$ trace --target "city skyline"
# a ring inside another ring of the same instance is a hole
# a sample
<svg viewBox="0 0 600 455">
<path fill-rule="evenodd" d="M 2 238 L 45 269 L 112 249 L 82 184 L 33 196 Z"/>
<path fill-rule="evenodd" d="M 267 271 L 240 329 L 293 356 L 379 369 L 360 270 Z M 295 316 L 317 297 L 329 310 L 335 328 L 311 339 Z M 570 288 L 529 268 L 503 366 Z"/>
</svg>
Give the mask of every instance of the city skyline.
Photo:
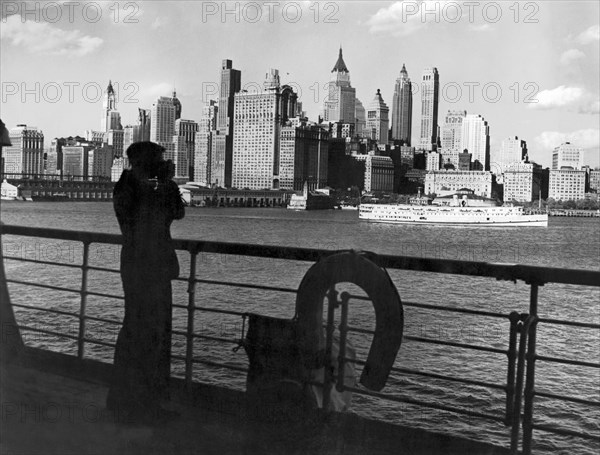
<svg viewBox="0 0 600 455">
<path fill-rule="evenodd" d="M 183 105 L 184 117 L 199 122 L 205 100 L 218 97 L 220 62 L 230 58 L 241 73 L 241 88 L 262 85 L 263 75 L 271 68 L 279 69 L 283 83 L 292 85 L 310 119 L 315 121 L 321 110 L 332 65 L 341 44 L 357 98 L 367 105 L 378 88 L 389 106 L 393 102 L 394 84 L 404 63 L 417 81 L 426 67 L 438 67 L 440 81 L 439 126 L 450 109 L 483 116 L 490 124 L 491 150 L 498 150 L 503 138 L 517 136 L 528 142 L 529 158 L 549 168 L 553 149 L 567 140 L 584 148 L 586 165 L 598 166 L 598 4 L 580 1 L 576 9 L 564 3 L 538 4 L 536 10 L 502 4 L 502 18 L 492 22 L 492 9 L 483 5 L 470 22 L 464 3 L 456 3 L 466 11 L 458 22 L 451 22 L 449 2 L 427 2 L 417 6 L 433 13 L 423 18 L 409 8 L 418 2 L 376 3 L 353 2 L 351 10 L 347 4 L 327 2 L 285 2 L 267 18 L 266 5 L 260 21 L 252 23 L 248 4 L 235 4 L 240 11 L 236 22 L 235 7 L 221 18 L 220 4 L 205 1 L 203 7 L 178 2 L 145 4 L 116 10 L 109 4 L 103 5 L 102 18 L 94 24 L 82 19 L 84 12 L 75 8 L 72 24 L 66 16 L 55 22 L 43 21 L 51 15 L 42 2 L 38 20 L 32 13 L 23 24 L 18 10 L 12 17 L 2 5 L 2 119 L 10 127 L 22 123 L 39 127 L 47 139 L 84 133 L 85 129 L 95 129 L 103 94 L 93 95 L 96 84 L 103 90 L 111 78 L 116 89 L 123 126 L 135 123 L 138 108 L 149 109 L 159 96 L 168 96 L 175 88 Z M 412 142 L 416 144 L 420 135 L 421 92 L 414 93 Z M 88 83 L 88 101 L 84 100 L 81 88 Z M 297 6 L 302 13 L 298 21 L 291 16 Z M 499 86 L 502 93 L 495 102 L 491 102 Z M 505 45 L 491 44 L 501 35 Z M 539 103 L 524 103 L 527 98 L 537 98 Z M 469 102 L 469 88 L 473 88 L 473 102 Z M 487 84 L 487 101 L 481 89 Z M 57 87 L 63 91 L 55 103 L 57 92 Z M 48 40 L 38 40 L 43 31 Z M 33 68 L 45 67 L 43 74 Z M 56 66 L 56 58 L 66 63 Z M 139 21 L 127 24 L 126 18 Z M 72 88 L 73 102 L 68 100 Z"/>
</svg>

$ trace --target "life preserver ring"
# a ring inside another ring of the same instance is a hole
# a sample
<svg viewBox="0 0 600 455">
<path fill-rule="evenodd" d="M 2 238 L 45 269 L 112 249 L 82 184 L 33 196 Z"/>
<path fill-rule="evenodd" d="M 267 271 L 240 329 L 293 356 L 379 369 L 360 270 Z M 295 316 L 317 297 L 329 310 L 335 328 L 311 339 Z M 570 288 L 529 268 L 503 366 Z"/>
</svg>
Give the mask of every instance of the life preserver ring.
<svg viewBox="0 0 600 455">
<path fill-rule="evenodd" d="M 379 391 L 384 387 L 401 344 L 403 329 L 403 310 L 399 294 L 386 271 L 367 258 L 365 253 L 347 251 L 334 254 L 314 264 L 306 273 L 298 289 L 296 301 L 296 316 L 300 348 L 304 358 L 323 358 L 325 343 L 323 329 L 323 301 L 330 287 L 338 283 L 350 282 L 359 286 L 365 291 L 371 300 L 375 309 L 376 323 L 375 331 L 367 359 L 359 382 L 369 389 Z M 377 257 L 371 253 L 371 257 Z"/>
</svg>

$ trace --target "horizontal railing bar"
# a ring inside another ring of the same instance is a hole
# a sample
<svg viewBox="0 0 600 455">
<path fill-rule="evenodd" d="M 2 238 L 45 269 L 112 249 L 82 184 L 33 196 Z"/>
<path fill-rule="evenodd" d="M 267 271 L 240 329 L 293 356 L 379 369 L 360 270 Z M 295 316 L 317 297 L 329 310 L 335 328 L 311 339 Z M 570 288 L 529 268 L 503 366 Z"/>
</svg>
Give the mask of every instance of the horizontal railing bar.
<svg viewBox="0 0 600 455">
<path fill-rule="evenodd" d="M 92 296 L 102 297 L 109 298 L 113 299 L 124 300 L 124 296 L 120 295 L 116 295 L 104 293 L 100 293 L 92 291 L 87 291 L 87 295 Z"/>
<path fill-rule="evenodd" d="M 78 336 L 74 335 L 70 335 L 52 331 L 44 329 L 40 329 L 31 327 L 30 326 L 18 325 L 19 329 L 23 330 L 30 331 L 52 335 L 63 338 L 67 338 L 77 340 Z"/>
<path fill-rule="evenodd" d="M 575 321 L 562 320 L 558 319 L 540 318 L 537 323 L 544 323 L 562 325 L 572 326 L 586 328 L 600 329 L 600 324 L 590 323 Z"/>
<path fill-rule="evenodd" d="M 88 266 L 88 270 L 92 270 L 97 271 L 112 273 L 120 273 L 120 270 L 118 269 L 114 269 L 102 267 L 94 266 Z"/>
<path fill-rule="evenodd" d="M 557 434 L 573 436 L 595 441 L 600 441 L 600 435 L 594 435 L 581 432 L 564 428 L 556 428 L 543 424 L 536 424 L 534 423 L 532 428 L 536 429 Z"/>
<path fill-rule="evenodd" d="M 600 368 L 600 363 L 596 363 L 586 362 L 568 359 L 559 358 L 546 356 L 536 355 L 536 360 L 557 363 L 594 368 Z"/>
<path fill-rule="evenodd" d="M 45 265 L 56 266 L 60 267 L 81 268 L 81 264 L 75 264 L 56 262 L 31 259 L 21 258 L 13 256 L 3 256 L 4 259 L 12 260 L 17 261 L 23 262 L 34 263 Z"/>
<path fill-rule="evenodd" d="M 225 314 L 239 316 L 243 316 L 247 313 L 245 312 L 240 312 L 232 310 L 228 310 L 216 309 L 199 306 L 194 306 L 195 310 L 208 312 L 221 314 Z M 173 304 L 172 306 L 177 308 L 188 309 L 187 305 Z"/>
<path fill-rule="evenodd" d="M 501 417 L 496 415 L 486 413 L 482 413 L 452 406 L 441 405 L 403 396 L 402 397 L 379 393 L 353 387 L 346 387 L 345 385 L 344 389 L 356 393 L 374 397 L 395 402 L 400 402 L 412 404 L 460 414 L 484 418 L 491 420 L 503 422 L 504 420 L 504 416 Z"/>
<path fill-rule="evenodd" d="M 475 310 L 463 308 L 459 308 L 441 305 L 435 305 L 406 301 L 402 300 L 402 305 L 408 307 L 414 307 L 426 309 L 440 310 L 459 313 L 483 316 L 491 317 L 508 319 L 508 315 L 506 314 L 485 311 L 479 310 Z M 370 301 L 371 299 L 363 296 L 351 295 L 350 298 L 355 300 Z"/>
<path fill-rule="evenodd" d="M 407 270 L 486 277 L 512 281 L 521 280 L 527 283 L 551 283 L 571 284 L 600 287 L 600 272 L 592 270 L 565 269 L 526 265 L 491 263 L 482 262 L 387 255 L 381 254 L 373 258 L 382 267 Z M 176 249 L 192 252 L 217 253 L 278 259 L 286 259 L 315 262 L 336 252 L 334 250 L 258 245 L 222 242 L 175 239 L 172 243 Z M 30 236 L 96 243 L 122 244 L 122 236 L 115 234 L 17 226 L 13 225 L 0 225 L 0 233 L 8 235 Z"/>
<path fill-rule="evenodd" d="M 74 289 L 66 288 L 55 286 L 43 284 L 24 281 L 11 279 L 6 279 L 5 282 L 10 283 L 18 284 L 28 286 L 38 287 L 60 291 L 67 292 L 81 293 L 81 289 Z"/>
<path fill-rule="evenodd" d="M 239 339 L 234 340 L 226 338 L 200 334 L 194 333 L 193 332 L 192 337 L 198 339 L 205 339 L 213 341 L 217 341 L 227 343 L 235 344 L 239 343 Z M 183 336 L 187 336 L 187 333 L 183 331 L 179 330 L 172 330 L 172 334 Z"/>
<path fill-rule="evenodd" d="M 535 395 L 537 396 L 554 399 L 561 401 L 569 401 L 587 405 L 595 406 L 600 407 L 600 401 L 589 400 L 577 397 L 561 395 L 536 390 Z"/>
<path fill-rule="evenodd" d="M 200 279 L 193 280 L 197 283 L 218 285 L 223 286 L 237 287 L 264 290 L 292 293 L 296 293 L 298 289 L 259 285 L 252 284 L 246 283 L 232 282 L 212 280 Z"/>
<path fill-rule="evenodd" d="M 47 308 L 31 306 L 32 305 L 26 305 L 22 304 L 12 303 L 12 307 L 17 307 L 29 309 L 37 311 L 40 311 L 53 313 L 60 314 L 73 317 L 79 317 L 79 313 L 67 312 L 69 311 L 58 310 Z"/>
<path fill-rule="evenodd" d="M 507 386 L 500 384 L 473 380 L 465 378 L 452 377 L 433 373 L 422 372 L 422 371 L 403 368 L 396 367 L 392 367 L 390 371 L 401 373 L 410 374 L 427 377 L 456 382 L 480 386 L 488 388 L 493 388 L 501 390 L 505 390 Z M 366 365 L 366 361 L 344 357 L 344 361 L 348 363 L 352 363 L 363 366 Z"/>
<path fill-rule="evenodd" d="M 494 353 L 502 354 L 507 355 L 507 350 L 505 350 L 483 346 L 461 343 L 446 341 L 436 340 L 422 337 L 418 337 L 406 335 L 403 338 L 406 340 L 442 345 L 475 350 Z"/>
<path fill-rule="evenodd" d="M 195 358 L 191 360 L 193 363 L 204 364 L 210 366 L 232 370 L 243 372 L 248 372 L 247 368 L 240 367 L 231 365 L 221 364 L 217 362 L 214 362 L 202 359 L 197 359 Z M 185 361 L 186 360 L 185 356 L 175 355 L 170 356 L 176 359 Z"/>
<path fill-rule="evenodd" d="M 94 321 L 107 323 L 116 325 L 120 325 L 123 323 L 120 321 L 109 319 L 93 316 L 85 316 L 85 319 L 88 320 Z"/>
<path fill-rule="evenodd" d="M 87 343 L 95 344 L 113 348 L 116 346 L 114 343 L 110 343 L 98 340 L 88 338 L 84 338 L 84 341 Z"/>
</svg>

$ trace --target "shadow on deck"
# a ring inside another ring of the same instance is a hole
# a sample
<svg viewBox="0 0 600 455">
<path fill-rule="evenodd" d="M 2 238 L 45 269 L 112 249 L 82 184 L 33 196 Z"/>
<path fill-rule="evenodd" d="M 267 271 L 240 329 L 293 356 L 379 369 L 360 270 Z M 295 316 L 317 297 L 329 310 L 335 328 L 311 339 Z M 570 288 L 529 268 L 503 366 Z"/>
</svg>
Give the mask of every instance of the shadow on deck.
<svg viewBox="0 0 600 455">
<path fill-rule="evenodd" d="M 118 423 L 115 415 L 106 409 L 104 404 L 112 365 L 29 348 L 15 363 L 2 364 L 2 386 L 1 453 L 8 455 L 58 454 L 62 455 L 123 454 L 376 454 L 404 453 L 413 454 L 505 454 L 506 450 L 486 444 L 365 419 L 352 414 L 316 414 L 300 425 L 250 422 L 243 417 L 244 393 L 195 383 L 192 391 L 185 391 L 182 380 L 174 379 L 171 401 L 167 407 L 180 413 L 179 418 L 158 426 L 131 426 Z"/>
</svg>

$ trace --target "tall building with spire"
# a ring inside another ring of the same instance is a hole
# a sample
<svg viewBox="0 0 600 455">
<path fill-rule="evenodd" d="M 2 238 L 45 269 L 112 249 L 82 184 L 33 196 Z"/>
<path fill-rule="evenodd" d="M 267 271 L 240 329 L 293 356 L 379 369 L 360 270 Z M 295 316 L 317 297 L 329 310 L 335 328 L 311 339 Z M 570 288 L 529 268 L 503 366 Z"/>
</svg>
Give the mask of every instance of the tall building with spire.
<svg viewBox="0 0 600 455">
<path fill-rule="evenodd" d="M 233 120 L 234 104 L 234 95 L 241 90 L 241 71 L 232 68 L 232 61 L 225 58 L 222 62 L 220 85 L 220 97 L 219 95 L 215 132 L 211 157 L 211 183 L 224 187 L 231 187 L 232 183 L 233 136 L 234 118 Z"/>
<path fill-rule="evenodd" d="M 111 81 L 109 79 L 109 83 L 105 92 L 103 102 L 103 112 L 102 114 L 100 132 L 107 132 L 110 130 L 121 130 L 122 128 L 120 115 L 116 108 L 116 95 Z"/>
<path fill-rule="evenodd" d="M 433 150 L 437 149 L 438 121 L 439 89 L 439 76 L 437 68 L 426 68 L 423 72 L 422 76 L 421 91 L 421 130 L 419 147 L 425 150 Z"/>
<path fill-rule="evenodd" d="M 351 87 L 349 71 L 343 59 L 342 48 L 340 47 L 338 58 L 331 72 L 331 77 L 327 86 L 327 90 L 323 107 L 323 120 L 327 122 L 351 123 L 355 123 L 356 119 L 355 104 L 356 92 L 355 88 Z"/>
<path fill-rule="evenodd" d="M 175 120 L 177 120 L 181 118 L 182 107 L 181 103 L 177 97 L 176 95 L 176 91 L 174 88 L 172 95 L 172 101 L 175 108 Z"/>
<path fill-rule="evenodd" d="M 396 81 L 393 100 L 392 111 L 392 139 L 400 141 L 402 145 L 410 146 L 411 142 L 412 126 L 412 85 L 404 64 L 403 65 L 400 74 Z"/>
<path fill-rule="evenodd" d="M 367 108 L 366 131 L 367 137 L 368 137 L 376 141 L 380 145 L 384 145 L 388 144 L 389 126 L 389 108 L 383 100 L 379 89 L 378 88 L 376 94 L 373 100 Z"/>
</svg>

